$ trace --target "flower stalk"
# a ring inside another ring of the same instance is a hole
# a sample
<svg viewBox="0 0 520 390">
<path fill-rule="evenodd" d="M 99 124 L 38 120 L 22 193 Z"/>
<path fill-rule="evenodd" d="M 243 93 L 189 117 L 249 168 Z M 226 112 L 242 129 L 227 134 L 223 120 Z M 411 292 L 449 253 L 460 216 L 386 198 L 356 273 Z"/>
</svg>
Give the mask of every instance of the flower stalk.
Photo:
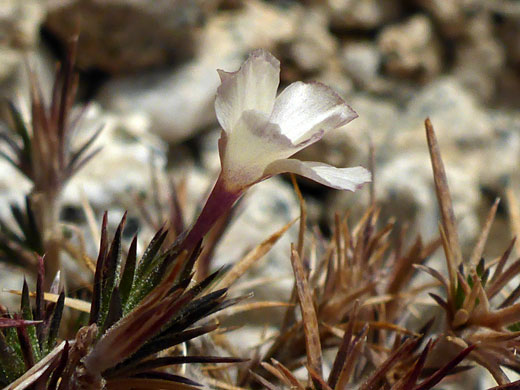
<svg viewBox="0 0 520 390">
<path fill-rule="evenodd" d="M 54 191 L 34 191 L 30 194 L 31 205 L 35 213 L 36 221 L 39 230 L 41 234 L 45 256 L 45 274 L 47 277 L 45 281 L 45 288 L 49 288 L 54 277 L 60 269 L 61 262 L 60 257 L 62 237 L 60 227 L 59 220 L 60 200 L 61 194 Z"/>
<path fill-rule="evenodd" d="M 363 167 L 337 168 L 318 162 L 305 162 L 289 158 L 297 152 L 321 139 L 326 132 L 345 125 L 358 116 L 330 87 L 314 82 L 309 83 L 297 82 L 288 86 L 280 95 L 276 96 L 280 79 L 280 62 L 265 50 L 255 50 L 236 72 L 218 71 L 221 81 L 215 103 L 215 111 L 222 130 L 219 146 L 221 169 L 218 179 L 200 215 L 190 230 L 176 242 L 179 250 L 192 250 L 199 243 L 217 220 L 228 211 L 250 186 L 276 175 L 288 172 L 295 173 L 332 188 L 354 191 L 371 180 L 370 172 Z"/>
<path fill-rule="evenodd" d="M 191 228 L 184 237 L 181 238 L 179 249 L 181 250 L 192 250 L 198 243 L 209 231 L 218 219 L 231 209 L 234 204 L 242 195 L 244 191 L 231 192 L 227 189 L 221 175 L 220 174 L 199 216 Z"/>
</svg>

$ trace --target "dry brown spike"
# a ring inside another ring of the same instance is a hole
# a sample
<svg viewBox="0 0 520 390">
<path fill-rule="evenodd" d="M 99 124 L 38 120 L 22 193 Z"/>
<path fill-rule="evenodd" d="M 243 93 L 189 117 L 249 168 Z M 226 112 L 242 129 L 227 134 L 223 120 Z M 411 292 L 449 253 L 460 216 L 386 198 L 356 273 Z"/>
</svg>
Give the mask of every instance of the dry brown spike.
<svg viewBox="0 0 520 390">
<path fill-rule="evenodd" d="M 308 283 L 302 263 L 296 250 L 293 245 L 291 249 L 291 261 L 295 277 L 298 295 L 302 316 L 303 325 L 305 337 L 307 356 L 307 364 L 317 373 L 322 377 L 322 355 L 317 316 L 314 307 L 311 290 Z"/>
<path fill-rule="evenodd" d="M 453 206 L 448 184 L 447 178 L 438 143 L 435 134 L 433 125 L 428 117 L 425 121 L 426 134 L 431 160 L 437 197 L 442 218 L 442 225 L 447 238 L 447 242 L 455 264 L 448 264 L 449 269 L 455 270 L 462 261 L 462 256 L 453 208 Z M 450 279 L 454 282 L 454 272 L 451 271 Z"/>
</svg>

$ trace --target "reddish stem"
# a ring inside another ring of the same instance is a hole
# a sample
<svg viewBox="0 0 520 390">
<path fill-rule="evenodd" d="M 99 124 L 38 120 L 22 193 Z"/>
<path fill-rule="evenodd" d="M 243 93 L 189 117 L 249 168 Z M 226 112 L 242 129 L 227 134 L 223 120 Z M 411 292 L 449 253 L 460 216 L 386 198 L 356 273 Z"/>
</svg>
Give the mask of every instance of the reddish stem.
<svg viewBox="0 0 520 390">
<path fill-rule="evenodd" d="M 178 249 L 191 251 L 209 231 L 218 219 L 226 213 L 241 196 L 244 191 L 236 192 L 230 192 L 226 187 L 223 180 L 219 176 L 198 218 L 185 237 L 181 239 Z"/>
</svg>

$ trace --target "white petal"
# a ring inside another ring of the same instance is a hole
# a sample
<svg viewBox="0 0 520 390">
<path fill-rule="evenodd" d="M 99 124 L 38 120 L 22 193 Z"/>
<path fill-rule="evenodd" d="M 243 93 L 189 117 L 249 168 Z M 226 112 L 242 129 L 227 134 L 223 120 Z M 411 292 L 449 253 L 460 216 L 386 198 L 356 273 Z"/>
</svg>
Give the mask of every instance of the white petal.
<svg viewBox="0 0 520 390">
<path fill-rule="evenodd" d="M 294 146 L 290 140 L 282 134 L 278 125 L 270 123 L 266 114 L 256 111 L 250 110 L 244 112 L 231 133 L 226 133 L 226 137 L 220 142 L 222 171 L 229 188 L 244 188 L 262 179 L 265 168 L 274 161 L 288 157 L 294 153 Z"/>
<path fill-rule="evenodd" d="M 295 159 L 283 159 L 272 162 L 264 171 L 264 175 L 269 176 L 287 172 L 291 172 L 308 178 L 321 184 L 337 189 L 354 191 L 360 188 L 363 184 L 371 181 L 371 173 L 366 169 L 362 167 L 342 168 L 337 168 L 323 163 L 315 162 L 305 162 Z"/>
<path fill-rule="evenodd" d="M 230 73 L 220 70 L 218 71 L 221 79 L 221 84 L 217 91 L 217 95 L 215 103 L 215 109 L 218 120 L 220 124 L 225 131 L 230 132 L 239 120 L 243 112 L 247 110 L 255 110 L 269 115 L 273 107 L 279 82 L 280 64 L 278 60 L 267 51 L 260 49 L 251 53 L 248 58 L 242 65 L 238 71 Z"/>
<path fill-rule="evenodd" d="M 279 125 L 282 129 L 282 133 L 292 140 L 293 144 L 297 144 L 308 140 L 314 134 L 320 131 L 326 132 L 346 124 L 358 116 L 332 89 L 320 83 L 314 82 L 310 83 L 296 82 L 287 87 L 276 99 L 270 121 Z"/>
</svg>

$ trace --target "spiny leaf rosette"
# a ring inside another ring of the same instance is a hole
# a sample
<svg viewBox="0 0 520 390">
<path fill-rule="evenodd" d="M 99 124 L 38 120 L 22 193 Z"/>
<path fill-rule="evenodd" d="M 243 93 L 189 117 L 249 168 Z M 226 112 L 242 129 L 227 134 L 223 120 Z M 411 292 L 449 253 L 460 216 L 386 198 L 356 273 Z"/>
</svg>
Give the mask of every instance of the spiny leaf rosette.
<svg viewBox="0 0 520 390">
<path fill-rule="evenodd" d="M 257 183 L 280 173 L 291 172 L 336 189 L 354 191 L 371 180 L 370 172 L 363 167 L 337 168 L 318 162 L 303 162 L 289 157 L 320 140 L 326 132 L 345 125 L 358 116 L 331 88 L 319 83 L 295 82 L 287 87 L 280 95 L 276 96 L 279 83 L 280 62 L 265 50 L 255 50 L 236 72 L 219 71 L 221 84 L 217 91 L 215 106 L 216 114 L 222 130 L 219 146 L 221 172 L 204 208 L 195 224 L 183 241 L 182 248 L 192 248 L 200 240 L 218 218 L 225 213 L 248 188 Z"/>
<path fill-rule="evenodd" d="M 498 206 L 498 198 L 490 211 L 481 233 L 468 259 L 463 259 L 456 226 L 450 192 L 442 159 L 432 124 L 428 118 L 425 123 L 427 140 L 430 152 L 438 201 L 442 219 L 440 230 L 447 268 L 447 277 L 430 267 L 420 265 L 416 266 L 429 274 L 439 281 L 444 291 L 444 297 L 434 294 L 429 294 L 446 313 L 446 327 L 443 335 L 447 344 L 453 349 L 458 350 L 474 344 L 475 348 L 468 357 L 484 367 L 490 372 L 499 385 L 508 388 L 509 380 L 502 367 L 507 367 L 520 374 L 520 359 L 517 351 L 520 346 L 520 303 L 516 303 L 520 295 L 520 288 L 516 287 L 512 292 L 506 295 L 505 290 L 506 285 L 520 274 L 520 260 L 516 260 L 513 264 L 506 266 L 516 240 L 513 240 L 502 256 L 487 264 L 483 257 L 484 249 Z M 492 307 L 501 294 L 505 296 L 496 309 Z M 449 347 L 442 350 L 448 351 Z"/>
<path fill-rule="evenodd" d="M 51 287 L 51 293 L 60 295 L 57 302 L 44 303 L 43 282 L 44 275 L 43 259 L 40 257 L 35 309 L 31 307 L 28 287 L 24 282 L 20 315 L 11 315 L 0 306 L 0 386 L 10 385 L 10 389 L 36 388 L 47 390 L 84 390 L 141 388 L 146 389 L 197 389 L 199 384 L 173 371 L 172 367 L 188 363 L 236 363 L 244 360 L 235 358 L 211 356 L 205 353 L 196 356 L 176 353 L 172 348 L 215 330 L 219 325 L 211 315 L 235 303 L 239 299 L 226 299 L 227 288 L 208 291 L 220 273 L 214 273 L 197 284 L 192 283 L 194 261 L 200 252 L 197 248 L 189 258 L 186 252 L 179 253 L 172 248 L 161 250 L 168 231 L 160 230 L 151 241 L 139 261 L 136 255 L 137 237 L 133 239 L 125 259 L 122 253 L 122 235 L 126 214 L 122 220 L 110 244 L 107 234 L 107 217 L 105 213 L 102 225 L 101 240 L 88 321 L 77 333 L 74 339 L 58 342 L 60 326 L 64 325 L 62 314 L 65 302 L 65 293 L 60 291 L 59 280 Z"/>
<path fill-rule="evenodd" d="M 100 133 L 101 127 L 78 147 L 75 139 L 82 115 L 73 115 L 72 110 L 78 86 L 78 76 L 74 69 L 77 38 L 73 38 L 68 45 L 67 56 L 63 65 L 58 65 L 50 99 L 46 102 L 42 94 L 39 82 L 35 74 L 29 70 L 30 84 L 31 113 L 30 124 L 26 123 L 21 113 L 13 104 L 9 103 L 10 122 L 0 133 L 0 139 L 8 146 L 6 151 L 0 151 L 0 156 L 8 161 L 33 183 L 33 187 L 29 196 L 30 204 L 26 208 L 34 214 L 37 230 L 43 242 L 42 251 L 37 251 L 41 255 L 46 254 L 46 287 L 48 288 L 55 275 L 60 269 L 60 247 L 61 233 L 59 222 L 61 195 L 67 182 L 100 151 L 100 147 L 92 149 L 92 145 Z"/>
</svg>

